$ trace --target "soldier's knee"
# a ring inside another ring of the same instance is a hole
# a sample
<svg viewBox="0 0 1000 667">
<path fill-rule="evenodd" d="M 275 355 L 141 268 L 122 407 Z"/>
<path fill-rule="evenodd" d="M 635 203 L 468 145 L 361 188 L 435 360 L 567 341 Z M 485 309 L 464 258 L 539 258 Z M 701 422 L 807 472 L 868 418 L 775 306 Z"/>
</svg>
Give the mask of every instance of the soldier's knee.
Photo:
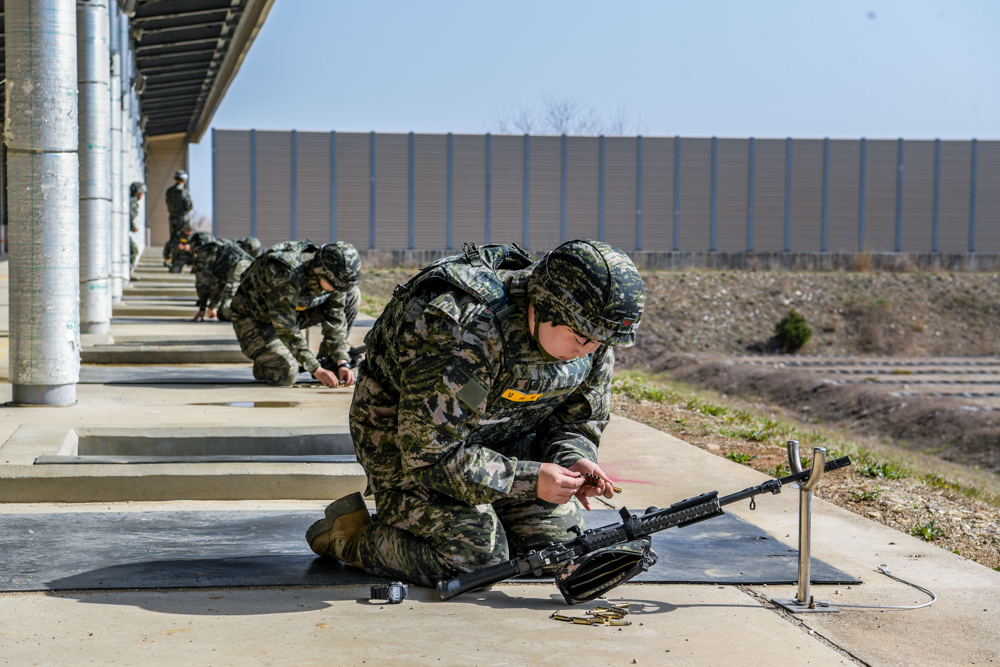
<svg viewBox="0 0 1000 667">
<path fill-rule="evenodd" d="M 254 376 L 272 386 L 292 386 L 296 381 L 298 377 L 298 367 L 289 365 L 283 360 L 266 363 L 255 362 L 254 369 Z"/>
</svg>

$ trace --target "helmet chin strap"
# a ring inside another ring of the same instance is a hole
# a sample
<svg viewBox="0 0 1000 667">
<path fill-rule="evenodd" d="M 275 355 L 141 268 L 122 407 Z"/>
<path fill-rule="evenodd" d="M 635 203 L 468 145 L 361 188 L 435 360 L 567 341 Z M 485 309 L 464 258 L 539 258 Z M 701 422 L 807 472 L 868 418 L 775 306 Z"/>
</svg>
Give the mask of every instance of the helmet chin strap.
<svg viewBox="0 0 1000 667">
<path fill-rule="evenodd" d="M 540 352 L 545 359 L 550 362 L 561 361 L 560 359 L 548 353 L 543 346 L 539 337 L 540 319 L 536 310 L 534 312 L 534 327 L 532 332 L 532 336 Z"/>
</svg>

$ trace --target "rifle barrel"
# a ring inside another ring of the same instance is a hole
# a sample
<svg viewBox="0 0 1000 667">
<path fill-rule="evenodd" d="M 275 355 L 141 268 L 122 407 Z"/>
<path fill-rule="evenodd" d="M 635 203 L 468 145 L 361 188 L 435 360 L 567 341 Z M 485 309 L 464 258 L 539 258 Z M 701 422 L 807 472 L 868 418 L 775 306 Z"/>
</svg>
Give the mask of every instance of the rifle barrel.
<svg viewBox="0 0 1000 667">
<path fill-rule="evenodd" d="M 809 469 L 804 471 L 769 481 L 757 486 L 748 488 L 738 492 L 719 498 L 720 505 L 725 505 L 768 492 L 777 494 L 784 485 L 807 479 L 813 470 Z M 827 461 L 824 467 L 824 472 L 828 472 L 851 465 L 851 460 L 849 456 L 846 456 Z"/>
</svg>

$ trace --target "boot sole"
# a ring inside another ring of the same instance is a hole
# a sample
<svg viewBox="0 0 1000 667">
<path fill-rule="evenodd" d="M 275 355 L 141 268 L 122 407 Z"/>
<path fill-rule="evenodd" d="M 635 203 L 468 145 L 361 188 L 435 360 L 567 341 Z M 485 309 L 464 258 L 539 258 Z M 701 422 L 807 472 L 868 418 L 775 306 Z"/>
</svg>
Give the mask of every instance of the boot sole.
<svg viewBox="0 0 1000 667">
<path fill-rule="evenodd" d="M 311 545 L 316 537 L 332 529 L 333 524 L 336 519 L 342 516 L 362 509 L 367 510 L 362 494 L 356 492 L 330 503 L 325 511 L 325 517 L 312 524 L 306 533 L 307 543 Z"/>
</svg>

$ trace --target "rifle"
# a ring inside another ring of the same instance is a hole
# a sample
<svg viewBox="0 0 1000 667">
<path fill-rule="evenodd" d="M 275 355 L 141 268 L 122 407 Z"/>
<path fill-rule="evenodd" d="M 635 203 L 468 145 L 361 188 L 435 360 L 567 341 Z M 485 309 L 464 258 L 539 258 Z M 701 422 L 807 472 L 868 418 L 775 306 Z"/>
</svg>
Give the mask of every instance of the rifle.
<svg viewBox="0 0 1000 667">
<path fill-rule="evenodd" d="M 808 469 L 721 497 L 714 491 L 681 501 L 663 509 L 649 507 L 642 516 L 633 515 L 624 507 L 619 510 L 622 522 L 582 532 L 574 526 L 575 538 L 528 553 L 516 558 L 447 580 L 438 580 L 437 591 L 443 601 L 466 592 L 491 585 L 513 577 L 530 573 L 540 577 L 543 568 L 565 563 L 565 567 L 556 575 L 557 583 L 569 603 L 592 599 L 629 579 L 656 562 L 656 556 L 649 548 L 649 536 L 665 529 L 690 525 L 724 514 L 722 506 L 750 498 L 752 510 L 755 506 L 753 498 L 764 493 L 778 494 L 784 485 L 808 479 L 812 471 Z M 824 473 L 851 465 L 850 457 L 846 456 L 825 462 Z M 589 560 L 588 566 L 579 565 Z"/>
</svg>

